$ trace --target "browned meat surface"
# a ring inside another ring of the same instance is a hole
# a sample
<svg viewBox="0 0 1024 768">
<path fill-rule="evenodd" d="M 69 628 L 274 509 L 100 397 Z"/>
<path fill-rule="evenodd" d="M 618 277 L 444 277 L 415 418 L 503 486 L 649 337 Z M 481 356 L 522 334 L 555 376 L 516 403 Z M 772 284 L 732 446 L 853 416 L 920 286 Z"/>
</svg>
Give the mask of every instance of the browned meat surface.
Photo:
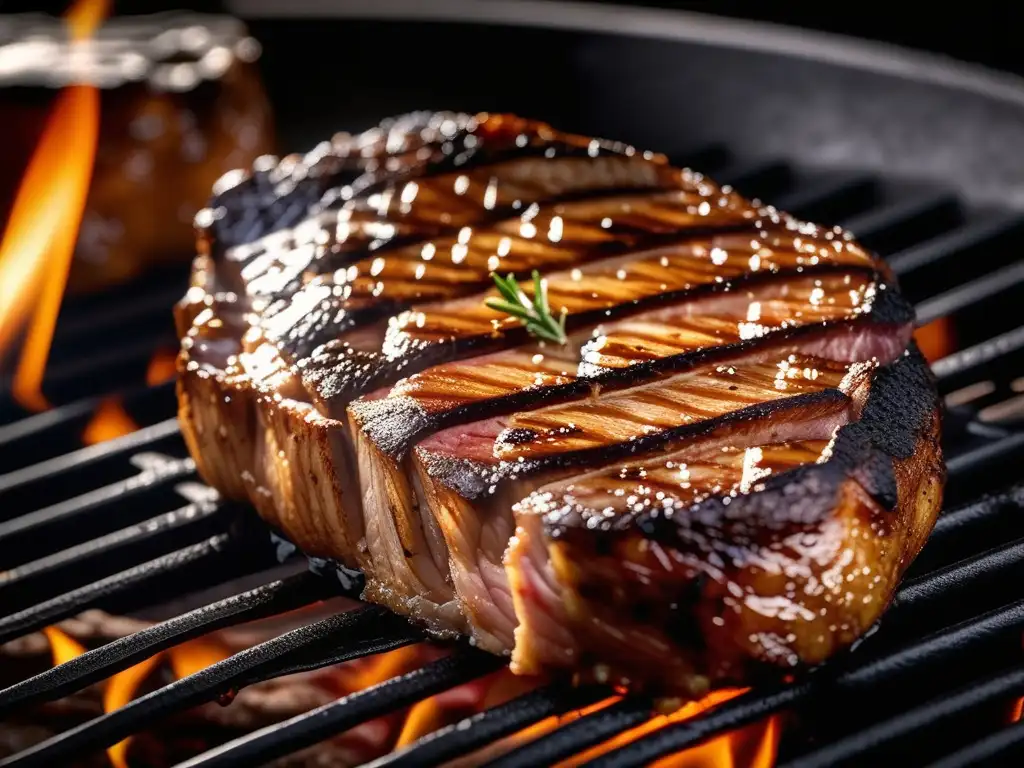
<svg viewBox="0 0 1024 768">
<path fill-rule="evenodd" d="M 338 136 L 313 153 L 236 175 L 200 216 L 200 249 L 189 293 L 178 307 L 180 416 L 187 441 L 205 478 L 227 496 L 250 500 L 264 519 L 306 551 L 365 571 L 367 599 L 387 605 L 442 635 L 463 633 L 526 673 L 565 667 L 595 676 L 697 695 L 710 686 L 748 682 L 767 669 L 815 664 L 857 639 L 878 617 L 934 522 L 944 482 L 936 396 L 925 363 L 908 345 L 913 316 L 886 266 L 840 231 L 824 229 L 754 205 L 694 172 L 672 168 L 663 157 L 507 116 L 417 113 L 358 136 Z M 518 319 L 489 307 L 492 271 L 526 277 L 540 270 L 553 314 L 565 311 L 567 344 L 537 341 Z"/>
</svg>

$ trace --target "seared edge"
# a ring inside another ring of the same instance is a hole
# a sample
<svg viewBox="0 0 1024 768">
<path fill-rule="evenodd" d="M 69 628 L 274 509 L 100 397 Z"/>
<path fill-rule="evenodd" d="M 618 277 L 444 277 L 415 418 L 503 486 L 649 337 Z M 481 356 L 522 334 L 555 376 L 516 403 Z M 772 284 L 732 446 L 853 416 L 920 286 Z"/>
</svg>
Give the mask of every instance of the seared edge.
<svg viewBox="0 0 1024 768">
<path fill-rule="evenodd" d="M 900 576 L 921 549 L 939 510 L 945 477 L 940 444 L 939 401 L 929 369 L 916 348 L 877 373 L 859 420 L 840 428 L 826 460 L 769 477 L 749 494 L 713 496 L 692 506 L 665 511 L 655 508 L 607 517 L 598 510 L 579 508 L 570 496 L 549 497 L 542 490 L 517 507 L 517 531 L 505 559 L 521 622 L 512 664 L 521 673 L 569 663 L 588 668 L 600 678 L 661 682 L 668 689 L 699 695 L 712 686 L 749 681 L 773 667 L 793 668 L 818 663 L 862 636 L 891 600 Z M 556 630 L 545 629 L 560 622 L 572 629 L 544 643 L 535 639 Z"/>
</svg>

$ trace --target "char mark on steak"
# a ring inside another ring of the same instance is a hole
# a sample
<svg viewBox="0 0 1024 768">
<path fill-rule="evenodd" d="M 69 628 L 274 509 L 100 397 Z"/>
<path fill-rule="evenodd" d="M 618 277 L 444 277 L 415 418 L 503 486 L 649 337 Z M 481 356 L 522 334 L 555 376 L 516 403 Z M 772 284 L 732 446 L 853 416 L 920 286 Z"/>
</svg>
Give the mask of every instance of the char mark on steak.
<svg viewBox="0 0 1024 768">
<path fill-rule="evenodd" d="M 913 315 L 887 266 L 841 231 L 806 224 L 630 146 L 557 132 L 545 125 L 505 115 L 416 114 L 357 136 L 338 136 L 305 158 L 286 158 L 224 180 L 199 222 L 199 251 L 191 289 L 175 311 L 182 342 L 178 389 L 183 432 L 203 477 L 227 496 L 251 500 L 260 515 L 306 551 L 365 571 L 368 598 L 413 618 L 438 635 L 466 634 L 525 673 L 568 667 L 596 677 L 696 696 L 715 685 L 748 683 L 765 670 L 815 664 L 857 639 L 880 614 L 934 522 L 944 484 L 937 399 L 926 364 L 909 345 Z M 534 339 L 518 319 L 488 307 L 493 271 L 524 277 L 541 272 L 552 314 L 565 313 L 568 341 L 562 346 Z"/>
</svg>

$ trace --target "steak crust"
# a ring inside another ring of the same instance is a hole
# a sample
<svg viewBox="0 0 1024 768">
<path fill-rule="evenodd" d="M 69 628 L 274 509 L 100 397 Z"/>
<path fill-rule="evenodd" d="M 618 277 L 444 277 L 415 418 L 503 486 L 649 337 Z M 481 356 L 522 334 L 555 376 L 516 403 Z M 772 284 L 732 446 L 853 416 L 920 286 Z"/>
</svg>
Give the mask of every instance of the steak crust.
<svg viewBox="0 0 1024 768">
<path fill-rule="evenodd" d="M 880 615 L 933 525 L 944 487 L 937 394 L 926 364 L 909 342 L 913 316 L 887 266 L 842 232 L 805 224 L 626 145 L 571 135 L 513 116 L 415 113 L 356 136 L 340 135 L 303 158 L 266 159 L 221 181 L 209 207 L 197 216 L 199 250 L 189 291 L 177 306 L 179 419 L 202 478 L 229 498 L 250 501 L 263 519 L 306 553 L 364 571 L 367 598 L 408 616 L 439 636 L 466 634 L 489 651 L 508 654 L 519 673 L 569 668 L 597 678 L 696 697 L 715 685 L 748 683 L 768 671 L 817 664 L 857 640 Z M 546 278 L 553 310 L 568 310 L 569 344 L 560 348 L 536 342 L 517 324 L 485 307 L 489 271 L 507 270 L 523 277 L 536 267 Z"/>
</svg>

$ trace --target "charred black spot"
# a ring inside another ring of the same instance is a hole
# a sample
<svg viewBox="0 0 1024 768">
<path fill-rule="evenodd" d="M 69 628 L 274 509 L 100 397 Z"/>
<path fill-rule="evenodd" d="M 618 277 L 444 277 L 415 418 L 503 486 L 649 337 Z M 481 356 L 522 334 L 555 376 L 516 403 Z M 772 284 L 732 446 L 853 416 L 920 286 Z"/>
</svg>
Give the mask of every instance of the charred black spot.
<svg viewBox="0 0 1024 768">
<path fill-rule="evenodd" d="M 514 428 L 506 431 L 502 435 L 502 442 L 511 445 L 517 445 L 527 443 L 532 441 L 538 437 L 538 433 L 534 430 L 523 428 Z"/>
<path fill-rule="evenodd" d="M 588 601 L 604 601 L 607 596 L 607 592 L 601 585 L 591 582 L 583 582 L 576 587 L 576 590 L 582 599 Z"/>
<path fill-rule="evenodd" d="M 594 537 L 594 546 L 595 554 L 599 556 L 610 556 L 613 551 L 613 546 L 612 537 L 603 532 Z"/>
<path fill-rule="evenodd" d="M 654 610 L 650 604 L 645 602 L 637 602 L 632 605 L 630 610 L 634 621 L 640 624 L 646 624 L 651 622 L 654 617 Z"/>
<path fill-rule="evenodd" d="M 707 580 L 706 574 L 698 573 L 695 577 L 688 581 L 678 594 L 666 617 L 665 627 L 667 634 L 677 642 L 681 647 L 699 651 L 706 649 L 706 640 L 699 624 L 697 607 L 699 606 Z"/>
</svg>

